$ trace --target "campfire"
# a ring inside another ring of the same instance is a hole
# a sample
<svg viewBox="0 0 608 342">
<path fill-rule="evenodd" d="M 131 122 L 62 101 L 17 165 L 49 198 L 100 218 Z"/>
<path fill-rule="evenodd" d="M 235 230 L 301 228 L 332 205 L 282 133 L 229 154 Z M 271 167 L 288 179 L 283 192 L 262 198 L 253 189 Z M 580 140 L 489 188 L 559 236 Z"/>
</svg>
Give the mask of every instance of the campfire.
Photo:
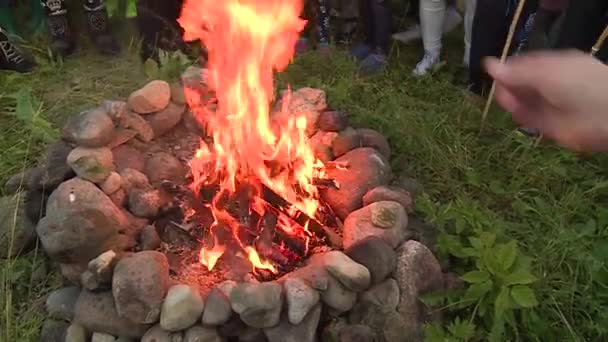
<svg viewBox="0 0 608 342">
<path fill-rule="evenodd" d="M 279 90 L 274 81 L 275 73 L 285 70 L 293 58 L 295 43 L 307 22 L 301 19 L 302 0 L 185 0 L 180 20 L 186 41 L 201 41 L 209 53 L 206 65 L 187 68 L 177 84 L 156 80 L 133 92 L 126 101 L 105 101 L 97 108 L 75 115 L 64 127 L 61 140 L 51 145 L 37 166 L 27 171 L 27 203 L 46 203 L 41 213 L 30 210 L 29 216 L 37 222 L 36 231 L 45 251 L 73 286 L 58 290 L 47 299 L 47 309 L 54 320 L 70 320 L 72 330 L 84 330 L 100 340 L 108 335 L 140 338 L 144 341 L 166 341 L 182 337 L 188 340 L 273 341 L 408 341 L 420 339 L 426 312 L 417 300 L 419 295 L 442 286 L 444 277 L 438 263 L 429 249 L 417 241 L 408 219 L 413 210 L 411 193 L 393 178 L 389 162 L 391 147 L 385 137 L 375 130 L 351 127 L 348 114 L 329 108 L 324 90 L 309 88 Z M 71 300 L 71 313 L 62 312 L 67 300 Z"/>
</svg>

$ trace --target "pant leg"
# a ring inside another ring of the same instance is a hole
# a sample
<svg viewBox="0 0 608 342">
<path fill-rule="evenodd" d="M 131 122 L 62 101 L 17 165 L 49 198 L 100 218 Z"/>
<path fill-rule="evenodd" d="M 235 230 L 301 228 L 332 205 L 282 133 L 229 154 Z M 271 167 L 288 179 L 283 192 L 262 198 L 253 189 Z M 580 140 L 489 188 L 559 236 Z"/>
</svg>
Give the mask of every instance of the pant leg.
<svg viewBox="0 0 608 342">
<path fill-rule="evenodd" d="M 556 48 L 575 48 L 585 51 L 589 51 L 603 30 L 605 25 L 605 17 L 608 10 L 608 1 L 604 0 L 572 0 L 567 8 L 561 32 L 556 43 Z"/>
<path fill-rule="evenodd" d="M 330 1 L 328 0 L 318 0 L 317 21 L 317 40 L 319 44 L 330 44 Z"/>
<path fill-rule="evenodd" d="M 391 0 L 369 0 L 371 7 L 374 24 L 373 31 L 373 47 L 388 55 L 390 47 L 392 26 L 392 19 Z"/>
<path fill-rule="evenodd" d="M 464 61 L 467 66 L 470 62 L 470 54 L 472 37 L 473 23 L 475 15 L 477 0 L 465 0 L 465 5 L 464 28 L 464 36 L 465 54 Z"/>
<path fill-rule="evenodd" d="M 359 5 L 360 7 L 361 19 L 363 26 L 364 37 L 364 41 L 367 45 L 371 46 L 375 46 L 375 19 L 372 10 L 372 2 L 377 0 L 360 0 Z"/>
<path fill-rule="evenodd" d="M 425 51 L 434 55 L 439 55 L 441 50 L 444 21 L 446 12 L 446 0 L 420 0 L 420 18 L 422 37 L 424 48 Z"/>
</svg>

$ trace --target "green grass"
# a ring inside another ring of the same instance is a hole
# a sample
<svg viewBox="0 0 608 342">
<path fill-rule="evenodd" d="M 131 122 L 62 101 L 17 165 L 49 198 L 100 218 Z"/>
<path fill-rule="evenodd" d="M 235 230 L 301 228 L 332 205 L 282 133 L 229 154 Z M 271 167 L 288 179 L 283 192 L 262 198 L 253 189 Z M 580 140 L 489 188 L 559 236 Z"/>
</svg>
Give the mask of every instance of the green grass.
<svg viewBox="0 0 608 342">
<path fill-rule="evenodd" d="M 463 72 L 456 66 L 460 60 L 460 39 L 456 36 L 448 41 L 452 66 L 431 77 L 417 79 L 409 76 L 421 50 L 419 46 L 396 46 L 391 54 L 391 65 L 384 74 L 370 78 L 359 76 L 353 63 L 340 54 L 328 60 L 311 54 L 297 60 L 279 80 L 296 86 L 311 86 L 326 89 L 331 107 L 350 112 L 356 124 L 377 129 L 388 137 L 393 149 L 392 165 L 396 173 L 414 176 L 423 183 L 430 198 L 437 206 L 450 205 L 509 238 L 517 239 L 520 251 L 533 258 L 533 268 L 540 281 L 534 286 L 541 305 L 535 310 L 541 319 L 532 327 L 524 321 L 516 330 L 520 340 L 569 341 L 599 341 L 608 336 L 608 293 L 605 268 L 608 261 L 608 191 L 608 159 L 604 156 L 577 155 L 517 134 L 508 116 L 497 110 L 492 111 L 484 128 L 480 134 L 480 111 L 466 100 L 462 86 Z M 44 137 L 31 117 L 45 118 L 58 129 L 68 116 L 97 105 L 103 99 L 121 99 L 147 80 L 134 48 L 127 48 L 122 58 L 107 60 L 87 49 L 62 63 L 41 59 L 41 67 L 31 75 L 0 74 L 0 183 L 36 159 L 44 145 Z M 54 270 L 40 280 L 40 272 L 32 272 L 49 263 L 38 250 L 20 258 L 1 262 L 0 341 L 35 341 L 43 318 L 41 298 L 60 282 Z M 27 120 L 20 120 L 8 112 L 15 109 L 15 101 L 7 96 L 21 89 L 31 89 L 32 113 Z M 465 272 L 458 264 L 454 264 L 456 271 Z M 463 310 L 464 319 L 471 313 Z"/>
</svg>

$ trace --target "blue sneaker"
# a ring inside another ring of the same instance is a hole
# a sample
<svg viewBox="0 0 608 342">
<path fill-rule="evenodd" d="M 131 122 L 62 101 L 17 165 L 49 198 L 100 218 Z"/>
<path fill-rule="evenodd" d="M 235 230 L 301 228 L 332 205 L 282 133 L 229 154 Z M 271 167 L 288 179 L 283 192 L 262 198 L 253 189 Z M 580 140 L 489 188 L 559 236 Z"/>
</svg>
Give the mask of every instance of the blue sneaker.
<svg viewBox="0 0 608 342">
<path fill-rule="evenodd" d="M 372 53 L 372 49 L 369 45 L 362 43 L 358 43 L 350 48 L 350 54 L 358 60 L 363 60 L 367 57 Z"/>
<path fill-rule="evenodd" d="M 362 71 L 367 74 L 375 74 L 381 72 L 387 64 L 387 56 L 384 54 L 374 53 L 369 55 L 361 62 L 360 67 Z"/>
</svg>

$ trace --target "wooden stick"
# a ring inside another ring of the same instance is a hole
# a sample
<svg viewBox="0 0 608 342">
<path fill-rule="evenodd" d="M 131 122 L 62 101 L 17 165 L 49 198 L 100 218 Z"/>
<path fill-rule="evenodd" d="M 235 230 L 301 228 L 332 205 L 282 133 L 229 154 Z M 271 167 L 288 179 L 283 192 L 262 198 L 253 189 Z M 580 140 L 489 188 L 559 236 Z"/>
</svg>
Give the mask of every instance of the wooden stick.
<svg viewBox="0 0 608 342">
<path fill-rule="evenodd" d="M 594 56 L 597 54 L 602 47 L 604 43 L 608 37 L 608 25 L 607 25 L 602 33 L 591 50 L 591 55 Z"/>
<path fill-rule="evenodd" d="M 501 63 L 505 63 L 512 43 L 513 37 L 515 33 L 520 17 L 526 2 L 526 0 L 520 0 L 512 21 L 510 27 L 508 35 L 504 46 L 500 60 Z M 484 110 L 482 114 L 482 125 L 485 120 L 492 104 L 496 88 L 495 82 L 493 80 L 492 85 Z"/>
</svg>

